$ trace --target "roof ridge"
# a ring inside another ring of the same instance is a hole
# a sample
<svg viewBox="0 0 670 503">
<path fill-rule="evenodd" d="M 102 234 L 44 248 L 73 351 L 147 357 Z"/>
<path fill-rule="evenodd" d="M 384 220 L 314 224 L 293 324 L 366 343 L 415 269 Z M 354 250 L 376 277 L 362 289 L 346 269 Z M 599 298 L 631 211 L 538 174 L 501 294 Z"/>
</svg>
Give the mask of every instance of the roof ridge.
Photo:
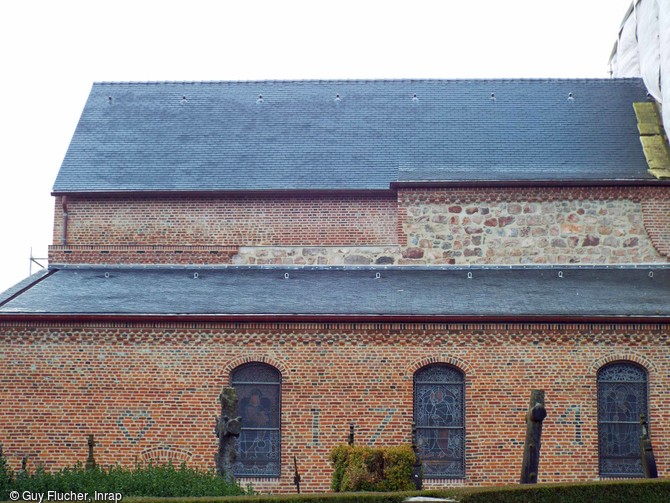
<svg viewBox="0 0 670 503">
<path fill-rule="evenodd" d="M 358 83 L 363 84 L 394 83 L 444 83 L 455 82 L 462 83 L 466 82 L 481 83 L 485 82 L 510 83 L 538 83 L 545 82 L 549 83 L 570 82 L 600 83 L 609 81 L 616 82 L 639 82 L 643 79 L 639 77 L 611 78 L 604 77 L 600 78 L 576 77 L 578 78 L 443 78 L 393 78 L 371 79 L 281 79 L 241 80 L 202 80 L 126 81 L 96 81 L 92 84 L 96 86 L 103 85 L 145 85 L 149 86 L 156 85 L 229 85 L 262 84 L 333 84 L 337 83 L 346 84 Z"/>
<path fill-rule="evenodd" d="M 213 271 L 238 271 L 249 270 L 272 271 L 369 271 L 373 272 L 442 271 L 478 271 L 482 272 L 497 271 L 557 271 L 596 270 L 624 270 L 628 271 L 637 270 L 647 271 L 660 270 L 670 270 L 670 264 L 664 263 L 631 263 L 609 264 L 590 263 L 578 264 L 470 264 L 448 265 L 437 264 L 417 265 L 360 265 L 344 264 L 322 265 L 272 264 L 263 265 L 257 264 L 236 264 L 232 265 L 224 264 L 81 264 L 49 264 L 49 271 L 74 270 L 137 271 L 181 271 L 192 272 L 208 270 Z"/>
</svg>

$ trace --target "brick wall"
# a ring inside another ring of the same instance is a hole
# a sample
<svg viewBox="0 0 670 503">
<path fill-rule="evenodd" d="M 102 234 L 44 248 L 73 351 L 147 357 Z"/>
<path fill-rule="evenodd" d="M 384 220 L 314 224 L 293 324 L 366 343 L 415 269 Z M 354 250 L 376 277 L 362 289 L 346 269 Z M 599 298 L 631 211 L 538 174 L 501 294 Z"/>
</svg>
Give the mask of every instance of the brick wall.
<svg viewBox="0 0 670 503">
<path fill-rule="evenodd" d="M 598 475 L 598 442 L 596 432 L 596 371 L 605 363 L 620 359 L 636 361 L 649 371 L 650 429 L 660 476 L 670 476 L 670 361 L 667 357 L 669 325 L 414 324 L 273 324 L 154 323 L 142 326 L 125 322 L 50 324 L 33 322 L 18 326 L 7 321 L 0 324 L 0 439 L 14 469 L 26 455 L 30 466 L 60 467 L 87 459 L 86 435 L 95 433 L 97 463 L 132 465 L 138 460 L 183 460 L 194 466 L 212 467 L 215 450 L 214 417 L 218 412 L 217 395 L 229 382 L 231 370 L 248 361 L 263 361 L 275 366 L 282 374 L 282 478 L 252 481 L 259 490 L 292 492 L 292 459 L 295 454 L 301 467 L 304 491 L 328 490 L 331 471 L 326 458 L 332 447 L 346 441 L 349 421 L 356 422 L 356 443 L 386 445 L 409 442 L 412 417 L 413 372 L 429 363 L 442 362 L 458 366 L 466 375 L 466 480 L 430 481 L 427 486 L 515 483 L 519 477 L 525 428 L 524 417 L 530 389 L 545 389 L 548 416 L 544 423 L 540 482 L 596 479 Z"/>
<path fill-rule="evenodd" d="M 666 257 L 670 257 L 670 198 L 667 190 L 660 189 L 648 189 L 645 193 L 645 197 L 641 200 L 645 228 L 651 240 L 659 253 Z"/>
<path fill-rule="evenodd" d="M 288 245 L 384 245 L 395 243 L 396 222 L 394 193 L 361 193 L 282 194 L 262 195 L 121 197 L 97 197 L 67 196 L 67 245 L 166 245 L 175 246 L 212 245 L 235 246 Z M 63 219 L 62 197 L 56 197 L 54 244 L 62 245 Z"/>
</svg>

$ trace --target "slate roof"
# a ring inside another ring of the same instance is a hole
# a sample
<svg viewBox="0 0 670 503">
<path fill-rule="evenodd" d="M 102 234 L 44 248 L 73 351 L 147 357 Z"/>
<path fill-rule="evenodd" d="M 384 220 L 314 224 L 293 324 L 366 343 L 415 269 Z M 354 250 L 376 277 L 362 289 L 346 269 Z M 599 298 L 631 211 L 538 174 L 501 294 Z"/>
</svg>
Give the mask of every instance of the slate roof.
<svg viewBox="0 0 670 503">
<path fill-rule="evenodd" d="M 92 268 L 76 267 L 52 271 L 48 276 L 37 280 L 33 287 L 14 297 L 0 295 L 0 316 L 16 314 L 113 315 L 170 315 L 275 316 L 279 315 L 354 316 L 537 317 L 670 317 L 670 268 L 650 266 L 642 268 L 588 267 L 550 267 L 416 268 L 270 268 L 248 267 L 215 268 L 155 267 L 151 268 L 123 267 Z"/>
<path fill-rule="evenodd" d="M 600 79 L 592 80 L 412 80 L 368 81 L 291 81 L 159 83 L 94 83 L 53 188 L 54 193 L 149 191 L 300 190 L 385 190 L 392 181 L 511 181 L 651 180 L 640 143 L 632 102 L 648 100 L 641 79 Z"/>
</svg>

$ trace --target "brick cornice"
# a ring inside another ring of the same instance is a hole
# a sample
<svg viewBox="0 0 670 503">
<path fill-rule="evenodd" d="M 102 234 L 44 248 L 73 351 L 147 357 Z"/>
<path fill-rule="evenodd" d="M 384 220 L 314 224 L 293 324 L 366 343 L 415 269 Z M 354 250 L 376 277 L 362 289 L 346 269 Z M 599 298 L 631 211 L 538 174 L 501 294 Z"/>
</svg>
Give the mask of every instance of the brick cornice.
<svg viewBox="0 0 670 503">
<path fill-rule="evenodd" d="M 225 319 L 231 317 L 191 317 L 111 316 L 53 315 L 0 313 L 0 327 L 46 329 L 51 331 L 61 329 L 82 331 L 102 329 L 149 330 L 161 331 L 165 330 L 204 331 L 220 330 L 238 333 L 298 334 L 357 333 L 417 334 L 432 333 L 475 332 L 486 334 L 511 333 L 520 337 L 531 336 L 536 333 L 551 332 L 565 333 L 577 338 L 582 335 L 618 333 L 646 333 L 670 335 L 670 319 L 633 320 L 629 319 L 592 322 L 583 322 L 495 321 L 435 320 L 412 321 L 406 317 L 404 322 L 379 320 L 375 322 L 361 320 L 355 321 L 342 319 L 328 321 L 324 319 L 312 321 L 255 319 L 239 320 Z"/>
</svg>

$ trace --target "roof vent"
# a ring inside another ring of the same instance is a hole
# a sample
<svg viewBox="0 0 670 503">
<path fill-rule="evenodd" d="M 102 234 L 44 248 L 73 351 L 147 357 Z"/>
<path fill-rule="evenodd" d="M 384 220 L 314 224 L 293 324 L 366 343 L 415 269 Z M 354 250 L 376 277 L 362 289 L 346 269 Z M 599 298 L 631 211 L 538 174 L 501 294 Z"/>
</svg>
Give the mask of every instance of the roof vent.
<svg viewBox="0 0 670 503">
<path fill-rule="evenodd" d="M 183 104 L 187 102 L 187 99 L 185 95 L 183 97 L 182 95 L 181 102 Z"/>
<path fill-rule="evenodd" d="M 108 96 L 108 103 L 111 104 L 112 104 L 113 100 L 112 96 Z"/>
<path fill-rule="evenodd" d="M 257 104 L 260 104 L 264 102 L 263 96 L 259 94 L 258 97 L 258 99 L 256 101 Z"/>
<path fill-rule="evenodd" d="M 572 92 L 571 91 L 568 95 L 568 99 L 567 97 L 568 102 L 574 102 L 574 97 Z"/>
<path fill-rule="evenodd" d="M 496 98 L 495 93 L 492 92 L 490 96 L 490 101 L 495 102 L 496 100 Z"/>
<path fill-rule="evenodd" d="M 336 94 L 335 100 L 336 102 L 340 102 L 341 100 L 341 98 L 339 94 L 340 93 Z"/>
<path fill-rule="evenodd" d="M 413 102 L 417 102 L 419 101 L 418 97 L 416 93 L 414 93 L 412 99 Z"/>
</svg>

